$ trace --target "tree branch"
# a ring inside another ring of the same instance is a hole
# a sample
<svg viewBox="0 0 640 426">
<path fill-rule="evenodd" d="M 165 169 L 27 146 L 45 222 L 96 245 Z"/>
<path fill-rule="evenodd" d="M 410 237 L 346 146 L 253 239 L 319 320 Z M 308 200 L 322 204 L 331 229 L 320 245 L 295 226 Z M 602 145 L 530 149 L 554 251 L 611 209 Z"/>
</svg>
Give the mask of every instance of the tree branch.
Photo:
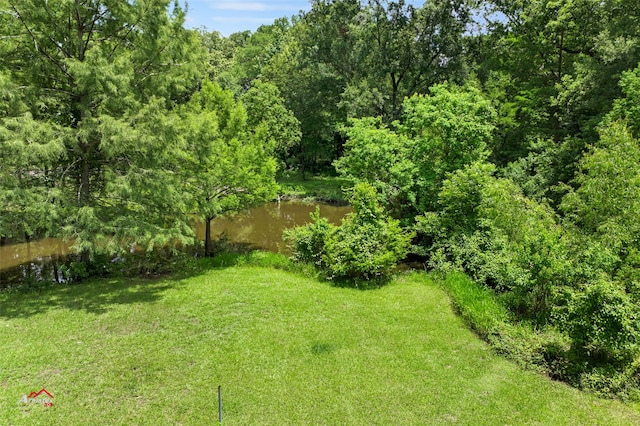
<svg viewBox="0 0 640 426">
<path fill-rule="evenodd" d="M 59 69 L 67 76 L 73 80 L 73 78 L 64 68 L 61 64 L 50 56 L 46 50 L 39 49 L 37 39 L 35 35 L 26 23 L 23 17 L 13 3 L 10 3 L 12 8 L 16 14 L 19 20 L 25 29 L 28 33 L 34 43 L 35 48 L 36 52 L 40 52 L 48 59 Z"/>
</svg>

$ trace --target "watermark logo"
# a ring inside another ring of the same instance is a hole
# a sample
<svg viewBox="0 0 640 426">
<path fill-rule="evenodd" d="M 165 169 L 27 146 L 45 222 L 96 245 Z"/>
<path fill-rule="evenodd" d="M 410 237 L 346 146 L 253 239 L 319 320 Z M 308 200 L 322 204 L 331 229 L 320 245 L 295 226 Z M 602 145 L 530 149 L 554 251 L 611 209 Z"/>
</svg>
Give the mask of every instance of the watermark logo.
<svg viewBox="0 0 640 426">
<path fill-rule="evenodd" d="M 46 407 L 51 407 L 53 404 L 53 395 L 44 388 L 43 387 L 40 391 L 36 392 L 32 392 L 28 395 L 23 395 L 18 402 L 19 404 L 24 403 L 22 404 L 42 403 Z"/>
</svg>

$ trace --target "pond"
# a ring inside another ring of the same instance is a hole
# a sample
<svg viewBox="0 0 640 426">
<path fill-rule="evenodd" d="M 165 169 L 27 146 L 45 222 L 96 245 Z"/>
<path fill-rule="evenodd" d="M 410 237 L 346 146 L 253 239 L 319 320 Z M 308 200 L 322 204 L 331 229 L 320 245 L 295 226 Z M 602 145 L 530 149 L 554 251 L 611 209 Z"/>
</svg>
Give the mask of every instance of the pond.
<svg viewBox="0 0 640 426">
<path fill-rule="evenodd" d="M 326 204 L 312 204 L 297 202 L 287 202 L 277 203 L 273 202 L 232 216 L 218 218 L 211 223 L 211 237 L 213 241 L 224 235 L 231 242 L 243 244 L 256 248 L 281 253 L 288 253 L 288 249 L 283 241 L 282 236 L 284 230 L 310 222 L 310 214 L 315 211 L 316 206 L 320 207 L 321 216 L 327 218 L 330 223 L 338 224 L 345 215 L 353 209 L 349 206 L 338 206 Z M 199 240 L 204 240 L 205 232 L 205 225 L 201 223 L 196 229 Z"/>
<path fill-rule="evenodd" d="M 310 222 L 310 215 L 318 205 L 322 217 L 326 217 L 331 223 L 339 224 L 342 218 L 353 209 L 349 206 L 339 206 L 320 203 L 313 204 L 291 201 L 278 203 L 273 202 L 227 217 L 218 218 L 211 223 L 211 233 L 213 241 L 223 236 L 230 242 L 242 244 L 254 248 L 288 254 L 288 250 L 282 239 L 283 230 Z M 0 288 L 11 282 L 19 281 L 28 276 L 51 276 L 57 281 L 59 274 L 58 263 L 70 253 L 70 244 L 58 239 L 49 238 L 30 242 L 0 246 Z M 196 227 L 196 234 L 203 241 L 205 233 L 205 224 L 201 224 Z"/>
</svg>

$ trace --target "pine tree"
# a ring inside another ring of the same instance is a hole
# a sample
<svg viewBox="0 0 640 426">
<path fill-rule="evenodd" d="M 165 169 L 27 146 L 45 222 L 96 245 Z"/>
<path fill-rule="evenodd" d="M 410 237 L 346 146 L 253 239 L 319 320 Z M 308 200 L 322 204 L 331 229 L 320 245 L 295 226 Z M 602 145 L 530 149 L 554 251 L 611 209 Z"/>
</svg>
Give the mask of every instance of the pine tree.
<svg viewBox="0 0 640 426">
<path fill-rule="evenodd" d="M 87 255 L 98 251 L 119 252 L 136 243 L 148 249 L 169 243 L 193 241 L 193 232 L 188 223 L 188 208 L 177 177 L 174 152 L 178 149 L 175 127 L 165 113 L 184 102 L 197 87 L 206 67 L 205 58 L 198 35 L 183 28 L 184 12 L 177 4 L 171 5 L 169 0 L 11 0 L 0 2 L 0 48 L 3 58 L 0 68 L 0 159 L 2 163 L 0 189 L 0 234 L 13 236 L 21 233 L 58 236 L 73 239 L 76 250 Z M 15 100 L 5 96 L 8 91 L 15 94 Z"/>
</svg>

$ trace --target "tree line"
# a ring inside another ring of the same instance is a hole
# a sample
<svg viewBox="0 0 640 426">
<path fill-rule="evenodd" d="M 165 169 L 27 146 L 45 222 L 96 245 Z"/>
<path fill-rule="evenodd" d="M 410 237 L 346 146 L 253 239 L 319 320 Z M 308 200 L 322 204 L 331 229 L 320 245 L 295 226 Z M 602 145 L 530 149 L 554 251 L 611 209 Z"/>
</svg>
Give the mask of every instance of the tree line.
<svg viewBox="0 0 640 426">
<path fill-rule="evenodd" d="M 149 249 L 195 243 L 191 224 L 274 197 L 277 174 L 335 172 L 354 181 L 351 197 L 356 209 L 341 228 L 330 227 L 320 219 L 291 237 L 299 259 L 314 262 L 328 277 L 367 280 L 387 277 L 396 261 L 409 255 L 442 272 L 461 270 L 492 291 L 517 322 L 531 327 L 530 354 L 554 376 L 586 388 L 637 398 L 640 391 L 640 197 L 640 4 L 635 0 L 500 1 L 432 0 L 417 4 L 379 0 L 314 0 L 309 11 L 260 27 L 255 33 L 241 32 L 225 37 L 214 31 L 184 29 L 185 10 L 167 0 L 112 1 L 108 0 L 0 0 L 0 237 L 49 236 L 72 238 L 79 254 L 120 253 L 135 245 Z"/>
</svg>

